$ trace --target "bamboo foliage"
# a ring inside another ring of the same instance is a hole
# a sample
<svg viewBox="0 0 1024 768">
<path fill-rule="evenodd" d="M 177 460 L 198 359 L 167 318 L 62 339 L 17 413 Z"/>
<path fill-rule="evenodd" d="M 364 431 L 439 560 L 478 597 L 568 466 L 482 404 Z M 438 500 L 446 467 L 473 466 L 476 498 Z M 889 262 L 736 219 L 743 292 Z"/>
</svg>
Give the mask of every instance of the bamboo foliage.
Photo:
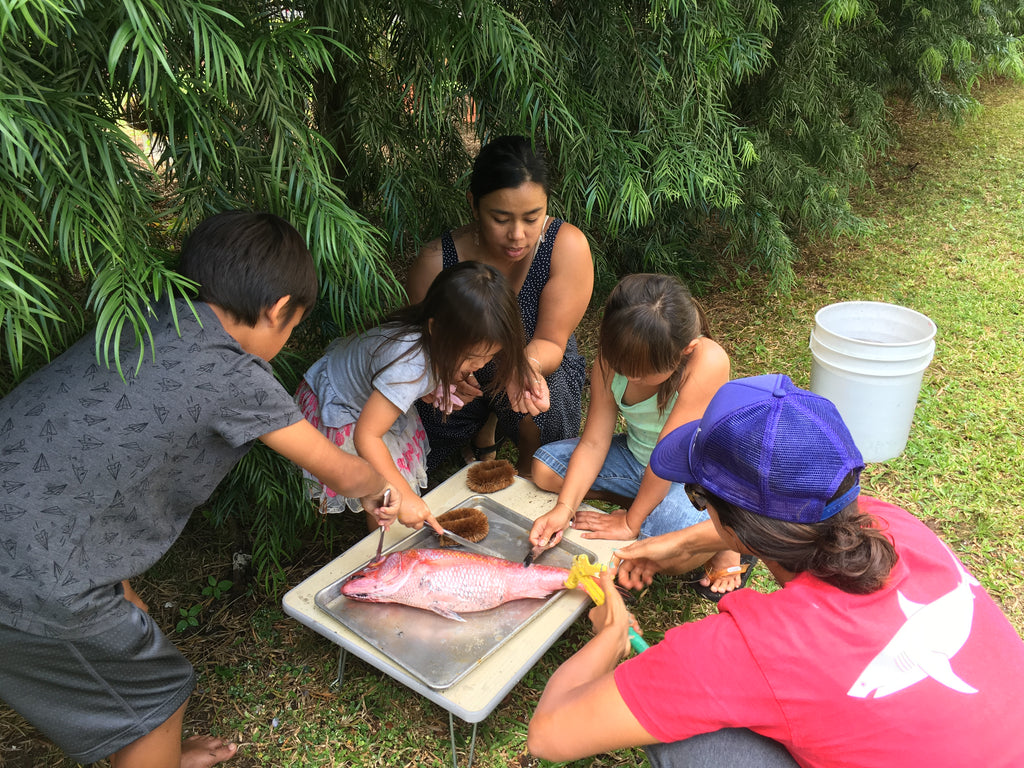
<svg viewBox="0 0 1024 768">
<path fill-rule="evenodd" d="M 308 2 L 302 11 L 359 55 L 339 70 L 338 84 L 321 89 L 319 125 L 345 162 L 344 190 L 406 252 L 469 215 L 460 194 L 471 157 L 480 141 L 504 132 L 526 132 L 547 149 L 557 173 L 554 210 L 585 228 L 608 278 L 641 268 L 691 274 L 707 266 L 721 250 L 768 270 L 777 289 L 791 281 L 795 233 L 829 237 L 863 225 L 849 210 L 848 189 L 865 181 L 864 163 L 891 142 L 885 97 L 904 94 L 922 109 L 961 119 L 975 107 L 969 92 L 979 76 L 991 73 L 1021 78 L 1018 7 L 1013 2 L 873 2 L 869 0 L 692 2 L 481 2 L 477 0 L 354 2 Z"/>
<path fill-rule="evenodd" d="M 334 326 L 345 328 L 365 310 L 377 310 L 397 300 L 379 235 L 366 218 L 353 211 L 333 182 L 334 150 L 311 126 L 313 82 L 332 71 L 334 59 L 347 53 L 300 17 L 286 17 L 272 6 L 131 0 L 122 3 L 38 1 L 1 4 L 3 50 L 0 59 L 0 292 L 4 299 L 4 358 L 15 379 L 80 335 L 88 320 L 96 323 L 98 357 L 121 369 L 120 338 L 135 339 L 135 356 L 147 353 L 145 323 L 153 297 L 187 294 L 190 286 L 172 270 L 173 240 L 208 214 L 231 207 L 266 209 L 286 216 L 304 231 L 324 273 L 329 295 L 342 293 L 337 284 L 359 283 L 359 310 L 340 302 L 327 307 Z"/>
<path fill-rule="evenodd" d="M 608 0 L 300 0 L 285 7 L 261 1 L 0 0 L 0 355 L 3 391 L 94 325 L 98 360 L 125 372 L 152 351 L 145 323 L 155 298 L 188 295 L 191 286 L 173 270 L 176 240 L 209 213 L 235 207 L 271 210 L 291 220 L 306 236 L 320 268 L 322 298 L 307 329 L 306 352 L 316 355 L 329 337 L 368 323 L 404 298 L 393 273 L 424 241 L 467 219 L 466 176 L 480 143 L 502 133 L 527 133 L 548 153 L 555 182 L 551 210 L 585 229 L 607 285 L 628 271 L 667 271 L 697 283 L 725 255 L 768 272 L 776 290 L 791 282 L 796 236 L 827 237 L 864 226 L 849 209 L 848 190 L 866 181 L 865 163 L 892 142 L 886 99 L 899 95 L 923 110 L 960 120 L 977 108 L 970 91 L 981 76 L 1024 77 L 1019 39 L 1023 10 L 1015 0 Z M 219 520 L 232 509 L 266 534 L 282 516 L 301 521 L 307 513 L 280 464 L 258 454 L 228 480 L 212 513 Z M 270 568 L 295 537 L 257 538 Z M 282 375 L 290 387 L 307 361 L 299 358 Z"/>
</svg>

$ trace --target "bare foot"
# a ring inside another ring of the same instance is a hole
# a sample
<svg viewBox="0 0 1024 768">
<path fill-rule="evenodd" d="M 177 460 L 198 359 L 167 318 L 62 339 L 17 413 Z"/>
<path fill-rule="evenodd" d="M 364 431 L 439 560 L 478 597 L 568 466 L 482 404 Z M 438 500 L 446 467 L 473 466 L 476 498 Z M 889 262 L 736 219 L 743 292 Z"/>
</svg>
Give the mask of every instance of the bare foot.
<svg viewBox="0 0 1024 768">
<path fill-rule="evenodd" d="M 729 550 L 725 550 L 715 554 L 708 562 L 705 567 L 708 575 L 701 579 L 700 584 L 709 588 L 712 592 L 723 594 L 730 592 L 740 587 L 742 583 L 741 578 L 742 573 L 740 569 L 741 563 L 739 553 Z"/>
<path fill-rule="evenodd" d="M 197 735 L 185 739 L 182 744 L 181 768 L 209 768 L 230 759 L 235 756 L 238 748 L 237 744 L 225 741 L 220 738 L 207 735 L 203 736 Z"/>
</svg>

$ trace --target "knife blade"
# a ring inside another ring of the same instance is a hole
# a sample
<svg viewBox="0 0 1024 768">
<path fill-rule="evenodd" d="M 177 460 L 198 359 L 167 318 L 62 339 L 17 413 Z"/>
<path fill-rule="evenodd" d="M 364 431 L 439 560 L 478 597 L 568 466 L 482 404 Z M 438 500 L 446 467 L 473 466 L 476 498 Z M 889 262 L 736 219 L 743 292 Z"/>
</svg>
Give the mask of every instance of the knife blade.
<svg viewBox="0 0 1024 768">
<path fill-rule="evenodd" d="M 505 556 L 489 548 L 469 540 L 445 528 L 442 528 L 443 534 L 447 537 L 455 541 L 469 551 L 501 559 L 507 559 Z"/>
</svg>

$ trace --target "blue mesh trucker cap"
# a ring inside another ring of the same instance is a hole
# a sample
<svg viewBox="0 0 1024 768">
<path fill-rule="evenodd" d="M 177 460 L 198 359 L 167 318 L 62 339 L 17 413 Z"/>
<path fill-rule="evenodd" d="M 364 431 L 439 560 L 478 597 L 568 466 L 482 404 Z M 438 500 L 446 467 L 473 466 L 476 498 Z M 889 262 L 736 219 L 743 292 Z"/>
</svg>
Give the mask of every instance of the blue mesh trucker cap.
<svg viewBox="0 0 1024 768">
<path fill-rule="evenodd" d="M 677 482 L 697 484 L 725 500 L 752 513 L 789 522 L 816 523 L 831 517 L 853 501 L 860 492 L 859 482 L 830 504 L 840 484 L 851 471 L 859 472 L 865 466 L 861 454 L 832 401 L 797 387 L 785 374 L 772 374 L 729 381 L 717 391 L 702 418 L 678 427 L 657 444 L 651 458 L 651 469 L 660 477 Z"/>
</svg>

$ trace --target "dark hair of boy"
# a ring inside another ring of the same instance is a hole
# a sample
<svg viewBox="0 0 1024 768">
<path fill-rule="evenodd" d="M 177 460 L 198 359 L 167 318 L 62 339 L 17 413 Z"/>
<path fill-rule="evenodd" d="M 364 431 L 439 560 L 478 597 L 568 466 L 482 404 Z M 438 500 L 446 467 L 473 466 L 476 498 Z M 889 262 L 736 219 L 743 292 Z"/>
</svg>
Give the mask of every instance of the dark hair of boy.
<svg viewBox="0 0 1024 768">
<path fill-rule="evenodd" d="M 513 381 L 526 382 L 529 372 L 522 350 L 526 347 L 517 299 L 509 283 L 499 271 L 480 262 L 466 261 L 440 272 L 432 282 L 423 300 L 419 303 L 398 309 L 385 320 L 385 326 L 401 329 L 419 327 L 434 377 L 446 393 L 455 382 L 452 378 L 466 357 L 475 351 L 496 345 L 502 349 L 495 357 L 497 374 L 487 387 L 488 392 L 500 391 Z"/>
<path fill-rule="evenodd" d="M 869 594 L 883 588 L 898 557 L 892 543 L 880 529 L 875 518 L 860 512 L 856 500 L 831 517 L 816 523 L 798 523 L 770 518 L 747 511 L 698 486 L 698 490 L 715 510 L 722 525 L 730 527 L 748 549 L 777 562 L 785 569 L 795 574 L 806 572 L 845 592 L 853 594 Z M 841 484 L 833 498 L 838 498 L 857 482 L 857 473 L 851 473 Z"/>
<path fill-rule="evenodd" d="M 542 157 L 534 151 L 526 137 L 510 135 L 495 138 L 481 149 L 474 162 L 469 188 L 474 206 L 487 194 L 502 189 L 516 188 L 527 182 L 538 183 L 550 197 L 550 191 L 547 167 Z"/>
<path fill-rule="evenodd" d="M 304 317 L 312 308 L 317 298 L 318 284 L 314 261 L 302 237 L 292 225 L 274 214 L 263 212 L 228 211 L 210 217 L 201 222 L 183 244 L 178 271 L 184 276 L 198 283 L 198 300 L 221 307 L 241 323 L 255 327 L 263 311 L 285 296 L 292 297 L 285 306 L 283 320 L 290 321 L 296 311 L 302 310 Z"/>
<path fill-rule="evenodd" d="M 713 338 L 706 316 L 684 284 L 674 276 L 659 274 L 632 274 L 621 279 L 607 298 L 599 331 L 598 358 L 602 364 L 627 377 L 636 377 L 673 370 L 674 374 L 660 385 L 657 393 L 659 410 L 664 411 L 673 393 L 678 391 L 685 364 L 680 358 L 681 353 L 699 336 Z"/>
</svg>

